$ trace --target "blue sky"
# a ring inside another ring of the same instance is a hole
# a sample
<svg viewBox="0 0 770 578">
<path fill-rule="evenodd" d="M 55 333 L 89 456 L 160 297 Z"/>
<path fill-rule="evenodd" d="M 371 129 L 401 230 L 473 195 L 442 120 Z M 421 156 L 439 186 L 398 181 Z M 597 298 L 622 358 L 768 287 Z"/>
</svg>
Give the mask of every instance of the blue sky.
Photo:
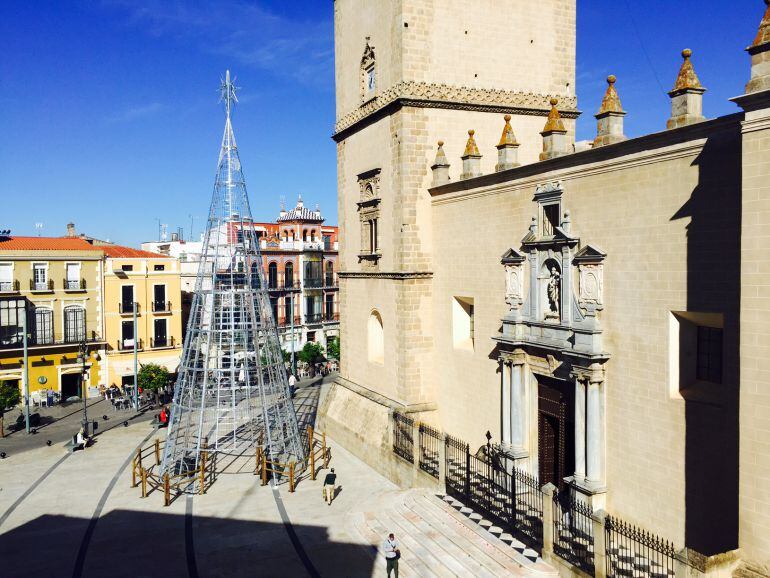
<svg viewBox="0 0 770 578">
<path fill-rule="evenodd" d="M 130 245 L 157 238 L 158 220 L 189 233 L 192 215 L 195 233 L 200 233 L 209 203 L 224 116 L 217 102 L 217 84 L 226 67 L 231 69 L 242 87 L 234 124 L 256 219 L 274 219 L 282 196 L 291 205 L 299 192 L 310 206 L 319 203 L 328 223 L 336 223 L 336 152 L 331 136 L 334 120 L 334 101 L 332 0 L 183 2 L 174 0 L 35 1 L 4 0 L 0 32 L 0 228 L 9 227 L 17 234 L 35 234 L 35 222 L 43 222 L 43 235 L 64 235 L 66 221 L 74 221 L 81 232 Z M 578 0 L 578 45 L 577 94 L 583 115 L 578 124 L 578 139 L 594 138 L 596 112 L 610 72 L 618 77 L 617 87 L 626 111 L 626 133 L 631 137 L 663 129 L 670 104 L 666 92 L 673 84 L 685 46 L 694 50 L 693 63 L 707 91 L 704 108 L 710 118 L 738 110 L 727 98 L 740 94 L 749 74 L 749 58 L 743 50 L 754 37 L 765 6 L 761 0 L 645 0 Z"/>
</svg>

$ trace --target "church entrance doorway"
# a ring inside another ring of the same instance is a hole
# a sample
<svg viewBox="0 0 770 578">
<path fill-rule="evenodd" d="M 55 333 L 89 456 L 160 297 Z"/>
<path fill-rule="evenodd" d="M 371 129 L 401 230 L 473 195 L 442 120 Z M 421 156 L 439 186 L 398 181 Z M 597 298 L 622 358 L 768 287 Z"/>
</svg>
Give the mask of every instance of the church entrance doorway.
<svg viewBox="0 0 770 578">
<path fill-rule="evenodd" d="M 539 480 L 541 485 L 551 483 L 561 490 L 565 487 L 564 477 L 574 473 L 574 383 L 538 375 L 538 448 Z"/>
</svg>

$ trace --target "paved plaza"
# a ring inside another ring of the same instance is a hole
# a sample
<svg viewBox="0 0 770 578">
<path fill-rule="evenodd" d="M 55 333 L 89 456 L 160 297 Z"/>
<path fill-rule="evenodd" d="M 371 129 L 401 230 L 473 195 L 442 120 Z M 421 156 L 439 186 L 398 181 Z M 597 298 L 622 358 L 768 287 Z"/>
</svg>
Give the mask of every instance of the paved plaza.
<svg viewBox="0 0 770 578">
<path fill-rule="evenodd" d="M 145 446 L 166 433 L 151 428 L 148 415 L 125 426 L 116 416 L 108 421 L 120 426 L 102 430 L 92 447 L 69 455 L 59 442 L 45 446 L 45 428 L 36 436 L 14 435 L 3 442 L 8 457 L 0 462 L 0 574 L 4 576 L 271 576 L 385 576 L 385 563 L 377 547 L 389 531 L 395 532 L 401 546 L 400 576 L 476 576 L 551 575 L 544 563 L 529 564 L 517 552 L 459 513 L 430 490 L 400 490 L 331 440 L 332 463 L 338 475 L 338 494 L 330 507 L 322 501 L 323 470 L 316 481 L 302 479 L 293 495 L 286 486 L 260 486 L 251 462 L 233 460 L 204 496 L 181 497 L 165 508 L 161 491 L 141 500 L 139 488 L 130 488 L 131 458 L 137 446 Z M 296 402 L 302 424 L 313 423 L 324 386 L 317 382 L 299 389 Z M 50 431 L 68 429 L 65 422 Z"/>
</svg>

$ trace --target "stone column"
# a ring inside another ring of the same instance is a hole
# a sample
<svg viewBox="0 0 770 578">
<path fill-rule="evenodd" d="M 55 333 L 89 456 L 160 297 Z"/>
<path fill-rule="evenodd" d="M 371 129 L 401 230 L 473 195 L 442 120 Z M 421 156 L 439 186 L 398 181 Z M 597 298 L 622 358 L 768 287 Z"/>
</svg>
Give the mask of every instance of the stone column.
<svg viewBox="0 0 770 578">
<path fill-rule="evenodd" d="M 586 408 L 586 389 L 584 376 L 578 376 L 575 381 L 575 431 L 574 435 L 575 455 L 575 480 L 578 482 L 583 482 L 586 474 L 586 418 L 585 414 Z"/>
<path fill-rule="evenodd" d="M 515 451 L 519 453 L 525 451 L 525 441 L 527 422 L 527 413 L 523 373 L 523 360 L 515 360 L 511 367 L 512 375 L 511 409 L 512 417 L 512 444 Z"/>
<path fill-rule="evenodd" d="M 541 488 L 543 495 L 543 539 L 542 556 L 544 560 L 549 561 L 551 556 L 553 556 L 553 520 L 554 516 L 553 511 L 553 496 L 556 488 L 552 483 L 548 483 Z"/>
<path fill-rule="evenodd" d="M 507 358 L 503 358 L 501 366 L 502 368 L 502 400 L 501 404 L 502 420 L 502 435 L 501 435 L 503 446 L 507 449 L 511 444 L 511 425 L 512 419 L 515 419 L 515 414 L 512 414 L 513 407 L 511 401 L 511 364 Z"/>
<path fill-rule="evenodd" d="M 604 421 L 602 395 L 602 382 L 592 377 L 588 380 L 587 397 L 587 433 L 586 437 L 587 443 L 587 457 L 586 480 L 597 486 L 602 486 L 603 478 L 604 454 Z"/>
</svg>

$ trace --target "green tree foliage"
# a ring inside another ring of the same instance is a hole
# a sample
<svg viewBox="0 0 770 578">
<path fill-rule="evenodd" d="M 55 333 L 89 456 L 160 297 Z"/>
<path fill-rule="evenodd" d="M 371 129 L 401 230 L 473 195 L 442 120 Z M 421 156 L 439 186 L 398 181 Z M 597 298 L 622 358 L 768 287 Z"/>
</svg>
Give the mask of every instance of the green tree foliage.
<svg viewBox="0 0 770 578">
<path fill-rule="evenodd" d="M 9 409 L 14 407 L 20 403 L 21 399 L 20 391 L 15 382 L 7 381 L 0 381 L 0 437 L 4 437 L 4 413 Z"/>
<path fill-rule="evenodd" d="M 327 340 L 327 356 L 332 359 L 339 361 L 340 357 L 340 341 L 339 337 L 333 337 Z"/>
<path fill-rule="evenodd" d="M 145 391 L 152 391 L 155 395 L 156 404 L 158 401 L 158 392 L 170 382 L 170 372 L 164 367 L 156 364 L 150 363 L 142 365 L 138 373 L 138 384 L 141 389 Z"/>
<path fill-rule="evenodd" d="M 324 349 L 320 344 L 313 342 L 307 342 L 302 350 L 297 353 L 297 356 L 300 361 L 310 364 L 315 363 L 324 359 Z"/>
</svg>

